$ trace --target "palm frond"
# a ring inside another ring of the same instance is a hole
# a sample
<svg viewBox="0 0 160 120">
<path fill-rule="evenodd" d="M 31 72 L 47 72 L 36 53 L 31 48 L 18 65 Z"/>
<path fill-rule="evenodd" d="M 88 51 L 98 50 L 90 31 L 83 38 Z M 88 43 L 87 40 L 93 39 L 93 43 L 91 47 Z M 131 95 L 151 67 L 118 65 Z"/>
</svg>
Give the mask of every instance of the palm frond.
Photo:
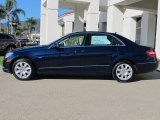
<svg viewBox="0 0 160 120">
<path fill-rule="evenodd" d="M 4 6 L 0 4 L 0 19 L 5 19 L 6 13 Z"/>
<path fill-rule="evenodd" d="M 17 6 L 17 4 L 16 0 L 6 0 L 5 7 L 8 12 L 12 11 L 13 8 Z"/>
<path fill-rule="evenodd" d="M 15 15 L 21 14 L 25 16 L 25 11 L 23 9 L 17 8 L 14 10 L 13 10 L 11 14 L 14 16 Z"/>
</svg>

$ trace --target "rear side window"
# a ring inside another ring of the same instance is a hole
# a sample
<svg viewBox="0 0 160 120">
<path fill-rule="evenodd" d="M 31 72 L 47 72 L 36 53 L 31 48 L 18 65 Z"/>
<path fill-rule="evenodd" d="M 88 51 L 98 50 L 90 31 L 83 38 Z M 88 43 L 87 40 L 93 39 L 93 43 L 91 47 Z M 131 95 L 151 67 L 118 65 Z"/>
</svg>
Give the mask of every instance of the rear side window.
<svg viewBox="0 0 160 120">
<path fill-rule="evenodd" d="M 9 39 L 13 39 L 11 36 L 7 35 L 0 35 L 0 39 L 5 39 L 3 40 Z"/>
<path fill-rule="evenodd" d="M 91 35 L 90 40 L 90 45 L 96 45 L 100 46 L 98 45 L 112 46 L 118 46 L 123 45 L 122 42 L 121 42 L 114 37 L 110 35 Z"/>
</svg>

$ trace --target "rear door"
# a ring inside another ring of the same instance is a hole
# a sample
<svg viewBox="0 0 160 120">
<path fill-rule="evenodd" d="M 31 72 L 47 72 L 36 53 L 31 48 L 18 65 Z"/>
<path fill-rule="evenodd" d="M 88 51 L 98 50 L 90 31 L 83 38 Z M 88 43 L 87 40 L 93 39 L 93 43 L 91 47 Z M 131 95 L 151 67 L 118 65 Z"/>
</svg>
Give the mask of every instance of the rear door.
<svg viewBox="0 0 160 120">
<path fill-rule="evenodd" d="M 122 43 L 114 38 L 114 36 L 108 34 L 102 33 L 98 33 L 94 34 L 88 34 L 87 37 L 85 45 L 85 55 L 84 62 L 88 67 L 85 68 L 85 70 L 93 73 L 95 72 L 98 73 L 109 73 L 111 70 L 111 65 L 114 58 L 118 56 L 118 47 L 122 45 Z"/>
</svg>

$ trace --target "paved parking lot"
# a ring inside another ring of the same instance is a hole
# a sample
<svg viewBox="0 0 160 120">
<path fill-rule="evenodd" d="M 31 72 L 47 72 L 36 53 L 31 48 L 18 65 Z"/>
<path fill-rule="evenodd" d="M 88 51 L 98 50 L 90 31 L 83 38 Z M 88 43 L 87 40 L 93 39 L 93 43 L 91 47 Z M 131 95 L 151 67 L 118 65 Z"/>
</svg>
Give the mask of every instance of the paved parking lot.
<svg viewBox="0 0 160 120">
<path fill-rule="evenodd" d="M 40 78 L 36 80 L 30 81 L 21 81 L 17 80 L 11 75 L 4 73 L 0 72 L 0 120 L 160 120 L 160 93 L 159 95 L 160 88 L 160 73 L 156 72 L 148 74 L 142 75 L 136 77 L 137 82 L 127 83 L 128 84 L 119 83 L 115 81 L 105 77 L 66 77 L 61 77 L 53 76 Z"/>
</svg>

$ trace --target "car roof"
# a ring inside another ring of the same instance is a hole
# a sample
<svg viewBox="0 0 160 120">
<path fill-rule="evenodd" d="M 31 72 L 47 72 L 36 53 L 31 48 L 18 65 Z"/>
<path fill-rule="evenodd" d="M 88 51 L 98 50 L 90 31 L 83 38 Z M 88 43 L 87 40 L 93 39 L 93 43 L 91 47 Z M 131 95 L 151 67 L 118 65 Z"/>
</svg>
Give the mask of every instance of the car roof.
<svg viewBox="0 0 160 120">
<path fill-rule="evenodd" d="M 109 32 L 105 32 L 93 31 L 82 31 L 78 32 L 74 32 L 73 34 L 77 34 L 75 33 L 79 34 L 77 33 L 81 34 L 85 33 L 84 34 L 88 33 L 86 34 L 93 33 L 91 34 L 102 33 L 107 33 Z"/>
<path fill-rule="evenodd" d="M 117 38 L 125 44 L 130 45 L 136 45 L 137 47 L 137 44 L 133 42 L 127 38 L 126 38 L 123 36 L 116 33 L 105 32 L 93 31 L 80 31 L 82 32 L 78 32 L 70 33 L 74 35 L 75 34 L 108 34 L 112 35 Z"/>
<path fill-rule="evenodd" d="M 0 35 L 4 35 L 12 37 L 14 40 L 15 38 L 15 36 L 11 34 L 1 33 L 0 34 Z"/>
<path fill-rule="evenodd" d="M 13 36 L 15 35 L 3 33 L 0 33 L 0 35 L 4 35 Z"/>
</svg>

